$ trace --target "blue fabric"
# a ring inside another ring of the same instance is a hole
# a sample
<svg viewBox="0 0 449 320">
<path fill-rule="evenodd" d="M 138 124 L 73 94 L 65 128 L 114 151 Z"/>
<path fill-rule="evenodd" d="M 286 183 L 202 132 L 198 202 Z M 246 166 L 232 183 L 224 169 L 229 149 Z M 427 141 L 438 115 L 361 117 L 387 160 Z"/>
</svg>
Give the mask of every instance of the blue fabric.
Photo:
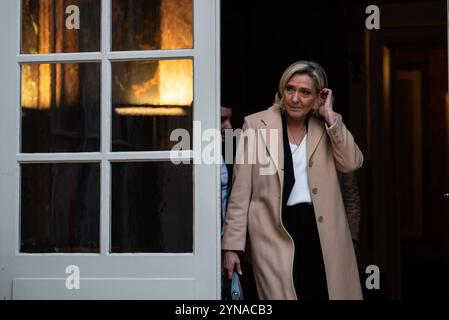
<svg viewBox="0 0 449 320">
<path fill-rule="evenodd" d="M 243 292 L 241 284 L 237 272 L 234 271 L 232 276 L 231 285 L 231 299 L 234 300 L 244 300 Z"/>
<path fill-rule="evenodd" d="M 228 171 L 226 165 L 224 161 L 223 156 L 221 156 L 220 178 L 221 180 L 221 222 L 222 220 L 221 229 L 221 236 L 223 236 L 224 230 L 224 223 L 226 216 L 228 198 L 229 180 Z"/>
<path fill-rule="evenodd" d="M 228 280 L 225 274 L 222 275 L 222 300 L 228 300 L 226 301 L 235 300 L 244 300 L 243 290 L 241 284 L 240 279 L 238 274 L 235 270 L 232 275 L 232 279 Z"/>
</svg>

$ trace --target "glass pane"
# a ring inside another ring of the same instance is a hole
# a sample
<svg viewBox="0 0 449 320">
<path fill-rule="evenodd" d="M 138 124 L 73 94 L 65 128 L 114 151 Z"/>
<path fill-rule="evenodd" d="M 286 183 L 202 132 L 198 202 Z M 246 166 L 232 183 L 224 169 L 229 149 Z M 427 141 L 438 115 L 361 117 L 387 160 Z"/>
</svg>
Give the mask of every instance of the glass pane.
<svg viewBox="0 0 449 320">
<path fill-rule="evenodd" d="M 139 163 L 112 163 L 112 247 L 111 252 L 170 252 L 174 253 L 193 252 L 193 198 L 192 165 L 188 164 L 175 165 L 170 162 L 143 162 Z"/>
<path fill-rule="evenodd" d="M 191 59 L 181 60 L 161 60 L 122 62 L 112 63 L 112 151 L 146 151 L 169 150 L 179 142 L 170 140 L 170 135 L 173 130 L 178 128 L 187 130 L 191 135 L 192 125 L 193 81 L 193 63 Z"/>
<path fill-rule="evenodd" d="M 63 64 L 22 64 L 21 69 L 21 98 L 22 142 L 21 149 L 24 153 L 47 152 L 78 152 L 99 151 L 100 145 L 100 63 L 82 63 L 78 64 L 67 63 Z"/>
<path fill-rule="evenodd" d="M 99 164 L 88 163 L 80 164 L 21 164 L 21 252 L 32 253 L 82 252 L 93 253 L 99 252 L 100 185 L 100 173 Z"/>
<path fill-rule="evenodd" d="M 21 53 L 28 54 L 60 53 L 77 52 L 91 52 L 100 51 L 100 28 L 101 0 L 79 0 L 75 1 L 63 0 L 22 0 L 22 18 Z"/>
<path fill-rule="evenodd" d="M 135 50 L 184 49 L 193 48 L 193 43 L 192 38 L 193 30 L 192 26 L 193 8 L 192 0 L 112 0 L 112 50 L 117 51 Z"/>
</svg>

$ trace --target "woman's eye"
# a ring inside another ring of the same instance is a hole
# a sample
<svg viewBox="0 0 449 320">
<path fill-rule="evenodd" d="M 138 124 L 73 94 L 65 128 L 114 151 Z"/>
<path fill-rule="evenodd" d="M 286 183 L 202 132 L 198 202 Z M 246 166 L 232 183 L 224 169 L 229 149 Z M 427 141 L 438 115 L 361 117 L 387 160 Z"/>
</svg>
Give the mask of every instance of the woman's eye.
<svg viewBox="0 0 449 320">
<path fill-rule="evenodd" d="M 302 94 L 307 96 L 308 94 L 309 96 L 310 92 L 305 90 L 304 91 L 303 89 Z"/>
</svg>

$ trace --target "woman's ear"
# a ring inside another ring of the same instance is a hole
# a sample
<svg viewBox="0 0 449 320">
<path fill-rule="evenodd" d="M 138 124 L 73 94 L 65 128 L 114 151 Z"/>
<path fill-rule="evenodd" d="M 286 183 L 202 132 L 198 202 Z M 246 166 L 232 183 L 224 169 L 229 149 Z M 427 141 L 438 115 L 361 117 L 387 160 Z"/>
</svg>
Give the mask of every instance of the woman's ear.
<svg viewBox="0 0 449 320">
<path fill-rule="evenodd" d="M 325 105 L 324 104 L 326 100 L 326 98 L 321 96 L 320 94 L 318 105 L 319 103 L 319 106 Z"/>
<path fill-rule="evenodd" d="M 326 99 L 323 99 L 320 92 L 318 94 L 318 98 L 312 109 L 317 115 L 319 114 L 319 110 L 322 105 L 324 104 L 325 100 Z"/>
<path fill-rule="evenodd" d="M 326 94 L 321 91 L 323 90 L 318 90 L 318 106 L 320 106 L 324 104 L 326 100 Z"/>
</svg>

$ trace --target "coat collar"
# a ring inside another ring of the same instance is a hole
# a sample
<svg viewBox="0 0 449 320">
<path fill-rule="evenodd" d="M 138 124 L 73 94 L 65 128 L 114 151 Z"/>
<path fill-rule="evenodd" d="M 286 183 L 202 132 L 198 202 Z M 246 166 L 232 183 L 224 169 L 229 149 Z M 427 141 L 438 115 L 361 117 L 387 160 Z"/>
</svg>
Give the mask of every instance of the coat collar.
<svg viewBox="0 0 449 320">
<path fill-rule="evenodd" d="M 322 120 L 314 115 L 310 115 L 308 120 L 307 143 L 307 159 L 308 163 L 309 161 L 316 149 L 322 137 L 325 130 L 325 126 Z"/>
<path fill-rule="evenodd" d="M 284 155 L 283 141 L 282 120 L 281 113 L 279 107 L 272 106 L 265 111 L 260 119 L 259 128 L 266 129 L 266 134 L 262 134 L 263 140 L 267 148 L 269 154 L 275 165 L 281 186 L 283 185 Z M 278 135 L 275 140 L 272 138 L 270 139 L 268 138 L 271 133 Z M 277 141 L 276 145 L 273 145 L 273 143 L 268 143 L 270 140 L 274 142 Z"/>
<path fill-rule="evenodd" d="M 267 130 L 267 134 L 262 134 L 263 140 L 272 159 L 275 164 L 281 186 L 283 185 L 284 175 L 284 157 L 283 134 L 282 120 L 280 108 L 275 106 L 272 106 L 263 113 L 260 119 L 259 128 Z M 308 119 L 307 138 L 307 163 L 315 151 L 322 137 L 325 130 L 325 127 L 322 120 L 314 115 L 310 115 Z M 274 129 L 277 134 L 277 146 L 268 143 L 267 135 L 269 136 L 268 130 L 272 130 Z"/>
</svg>

